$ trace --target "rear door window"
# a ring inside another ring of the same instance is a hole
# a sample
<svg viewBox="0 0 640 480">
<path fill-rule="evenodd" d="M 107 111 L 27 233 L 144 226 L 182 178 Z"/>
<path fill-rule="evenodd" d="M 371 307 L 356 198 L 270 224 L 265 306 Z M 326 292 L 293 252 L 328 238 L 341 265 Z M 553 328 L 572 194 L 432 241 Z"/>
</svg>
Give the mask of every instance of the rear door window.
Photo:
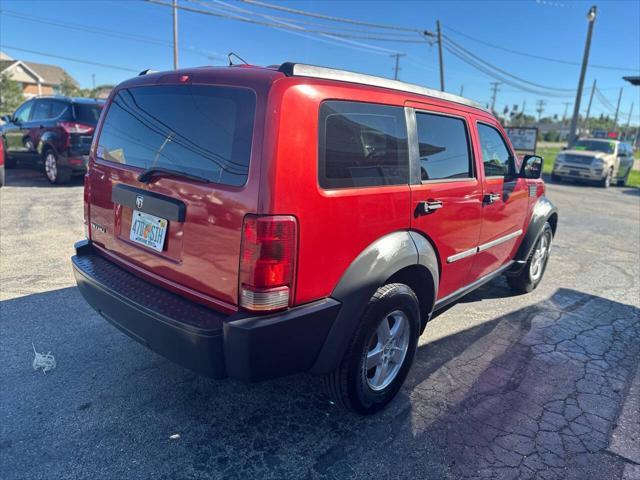
<svg viewBox="0 0 640 480">
<path fill-rule="evenodd" d="M 45 120 L 51 118 L 51 106 L 52 102 L 49 100 L 37 100 L 32 115 L 31 120 L 34 121 L 41 120 Z"/>
<path fill-rule="evenodd" d="M 471 159 L 466 124 L 463 119 L 433 114 L 417 112 L 416 119 L 419 147 L 419 151 L 422 181 L 468 178 L 472 177 Z"/>
<path fill-rule="evenodd" d="M 478 130 L 485 176 L 489 177 L 494 176 L 506 176 L 510 174 L 510 169 L 512 169 L 513 159 L 505 140 L 497 129 L 488 125 L 482 123 L 478 123 Z"/>
<path fill-rule="evenodd" d="M 319 165 L 319 183 L 324 189 L 408 184 L 408 156 L 406 123 L 403 108 L 390 106 L 343 101 L 325 101 L 320 106 Z"/>
<path fill-rule="evenodd" d="M 106 160 L 141 168 L 160 167 L 204 177 L 216 183 L 239 186 L 246 182 L 250 158 L 256 103 L 255 92 L 243 88 L 199 85 L 171 85 L 163 86 L 135 87 L 118 91 L 109 107 L 98 143 L 97 156 Z"/>
</svg>

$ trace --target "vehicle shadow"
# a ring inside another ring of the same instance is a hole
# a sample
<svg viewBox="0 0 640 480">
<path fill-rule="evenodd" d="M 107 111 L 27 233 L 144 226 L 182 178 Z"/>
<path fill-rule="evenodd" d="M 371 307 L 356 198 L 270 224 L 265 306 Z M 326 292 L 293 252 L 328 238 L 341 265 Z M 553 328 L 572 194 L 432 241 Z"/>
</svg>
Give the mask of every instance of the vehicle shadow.
<svg viewBox="0 0 640 480">
<path fill-rule="evenodd" d="M 0 459 L 9 478 L 106 477 L 119 478 L 374 478 L 460 478 L 464 476 L 492 476 L 509 468 L 513 478 L 526 476 L 524 468 L 575 473 L 575 478 L 609 478 L 618 466 L 616 457 L 600 458 L 640 352 L 640 312 L 638 308 L 573 290 L 561 289 L 541 302 L 498 317 L 491 317 L 476 326 L 432 338 L 428 326 L 419 348 L 415 364 L 398 398 L 383 412 L 367 418 L 346 412 L 327 400 L 317 378 L 299 375 L 256 384 L 203 378 L 169 362 L 126 337 L 93 312 L 74 287 L 0 301 L 0 362 L 4 418 L 0 436 Z M 40 352 L 51 352 L 57 360 L 57 368 L 46 374 L 32 371 L 33 347 Z M 504 287 L 498 282 L 477 291 L 476 296 L 500 296 Z M 569 427 L 579 433 L 559 435 Z M 445 315 L 456 315 L 455 307 Z"/>
<path fill-rule="evenodd" d="M 624 190 L 621 190 L 623 194 L 628 195 L 636 196 L 640 196 L 640 188 L 638 187 L 631 188 L 627 187 L 625 187 Z"/>
<path fill-rule="evenodd" d="M 83 185 L 83 176 L 73 176 L 68 184 L 60 185 L 52 185 L 46 178 L 42 164 L 19 161 L 15 167 L 11 168 L 5 168 L 5 187 L 34 187 L 61 188 L 74 187 Z"/>
</svg>

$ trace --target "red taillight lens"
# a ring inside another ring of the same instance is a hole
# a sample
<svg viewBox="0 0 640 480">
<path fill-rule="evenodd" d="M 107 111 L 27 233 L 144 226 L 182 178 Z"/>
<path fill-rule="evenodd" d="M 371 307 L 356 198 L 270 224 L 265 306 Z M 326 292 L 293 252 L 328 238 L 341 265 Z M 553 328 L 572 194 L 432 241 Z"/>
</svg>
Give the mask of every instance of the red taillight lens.
<svg viewBox="0 0 640 480">
<path fill-rule="evenodd" d="M 293 296 L 293 289 L 297 243 L 297 222 L 293 216 L 261 216 L 249 215 L 244 218 L 240 263 L 240 275 L 239 282 L 240 306 L 248 310 L 257 311 L 264 311 L 280 309 L 288 307 Z"/>
<path fill-rule="evenodd" d="M 91 235 L 89 226 L 90 218 L 90 197 L 91 199 L 90 190 L 90 181 L 89 172 L 87 172 L 84 177 L 84 193 L 83 197 L 84 213 L 84 219 L 85 235 L 88 241 L 91 239 Z"/>
<path fill-rule="evenodd" d="M 65 132 L 70 134 L 74 133 L 81 134 L 89 134 L 93 132 L 94 128 L 93 126 L 87 125 L 82 124 L 74 122 L 59 122 L 58 124 Z"/>
</svg>

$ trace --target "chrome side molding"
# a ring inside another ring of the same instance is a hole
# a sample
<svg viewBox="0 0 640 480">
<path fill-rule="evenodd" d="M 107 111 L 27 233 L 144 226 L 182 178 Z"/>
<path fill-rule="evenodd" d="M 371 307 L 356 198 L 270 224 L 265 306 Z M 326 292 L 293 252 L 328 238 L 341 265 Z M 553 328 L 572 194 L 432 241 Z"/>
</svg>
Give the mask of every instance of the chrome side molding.
<svg viewBox="0 0 640 480">
<path fill-rule="evenodd" d="M 447 257 L 447 263 L 452 263 L 459 260 L 475 255 L 475 254 L 493 247 L 518 237 L 523 233 L 523 229 L 518 229 L 520 230 L 511 233 L 499 238 L 483 244 L 473 248 Z"/>
</svg>

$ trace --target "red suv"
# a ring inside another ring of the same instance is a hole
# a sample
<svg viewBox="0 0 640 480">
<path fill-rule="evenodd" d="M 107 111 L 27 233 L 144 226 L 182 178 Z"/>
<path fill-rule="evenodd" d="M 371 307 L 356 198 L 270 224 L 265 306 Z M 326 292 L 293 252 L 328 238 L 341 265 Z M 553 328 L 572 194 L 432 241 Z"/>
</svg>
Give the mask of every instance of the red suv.
<svg viewBox="0 0 640 480">
<path fill-rule="evenodd" d="M 485 109 L 463 98 L 392 80 L 314 66 L 287 63 L 277 68 L 245 66 L 191 69 L 143 75 L 125 82 L 113 90 L 97 127 L 85 183 L 86 240 L 79 242 L 72 260 L 79 289 L 90 304 L 107 320 L 151 349 L 184 366 L 210 376 L 257 380 L 304 371 L 325 376 L 327 389 L 339 403 L 362 413 L 376 412 L 397 394 L 413 361 L 419 336 L 434 313 L 502 273 L 517 292 L 531 292 L 543 277 L 558 217 L 541 181 L 542 159 L 534 155 L 518 160 L 498 120 Z"/>
</svg>

